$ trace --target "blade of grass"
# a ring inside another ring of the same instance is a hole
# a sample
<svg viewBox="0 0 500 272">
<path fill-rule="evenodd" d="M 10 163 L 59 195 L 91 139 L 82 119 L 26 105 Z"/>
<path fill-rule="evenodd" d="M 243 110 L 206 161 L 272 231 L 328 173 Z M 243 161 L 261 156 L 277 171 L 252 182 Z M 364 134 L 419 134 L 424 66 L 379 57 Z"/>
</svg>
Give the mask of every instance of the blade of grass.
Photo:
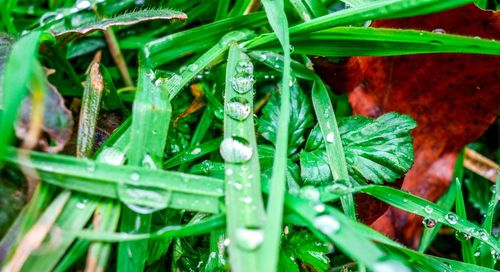
<svg viewBox="0 0 500 272">
<path fill-rule="evenodd" d="M 322 81 L 318 79 L 313 83 L 312 96 L 312 100 L 314 108 L 325 142 L 330 169 L 332 173 L 334 183 L 339 183 L 349 187 L 355 185 L 350 182 L 343 148 L 333 107 L 325 86 Z M 344 211 L 350 218 L 356 220 L 356 213 L 353 195 L 345 195 L 341 200 Z"/>
<path fill-rule="evenodd" d="M 253 66 L 247 55 L 243 54 L 236 43 L 232 43 L 228 55 L 226 74 L 224 102 L 225 106 L 224 117 L 224 139 L 220 146 L 220 151 L 225 163 L 225 186 L 226 190 L 225 199 L 227 210 L 227 229 L 228 237 L 232 241 L 229 246 L 229 255 L 231 263 L 231 269 L 235 271 L 260 271 L 259 266 L 261 262 L 258 250 L 264 238 L 263 228 L 265 217 L 264 207 L 260 185 L 260 169 L 252 111 L 253 107 L 253 82 L 248 84 L 248 80 L 253 81 Z"/>
<path fill-rule="evenodd" d="M 30 155 L 31 163 L 40 175 L 43 181 L 54 185 L 88 194 L 129 201 L 137 205 L 155 208 L 163 207 L 167 204 L 172 208 L 216 213 L 220 212 L 219 199 L 223 194 L 223 182 L 213 178 L 169 171 L 153 170 L 138 167 L 126 166 L 116 166 L 105 164 L 100 162 L 84 161 L 72 157 L 60 155 L 51 155 L 32 151 Z M 117 186 L 129 184 L 133 187 L 136 182 L 130 178 L 138 173 L 142 178 L 143 189 L 154 195 L 165 197 L 171 194 L 169 203 L 160 203 L 146 196 L 129 199 L 124 199 L 117 191 Z M 25 162 L 19 160 L 16 155 L 16 149 L 9 148 L 5 157 L 8 164 L 17 165 Z M 92 173 L 87 169 L 93 169 Z"/>
<path fill-rule="evenodd" d="M 424 228 L 419 246 L 418 251 L 423 253 L 429 248 L 433 240 L 434 240 L 442 226 L 443 223 L 437 222 L 435 228 Z M 452 182 L 448 190 L 435 204 L 446 210 L 451 210 L 456 198 L 456 189 L 457 183 Z M 453 175 L 452 180 L 457 180 L 455 179 L 463 180 L 464 166 L 464 152 L 462 151 L 455 162 Z"/>
<path fill-rule="evenodd" d="M 474 242 L 472 249 L 476 249 L 480 253 L 477 259 L 478 264 L 485 267 L 494 268 L 496 259 L 500 256 L 500 250 L 497 248 L 491 248 L 480 241 L 477 238 Z M 500 176 L 497 176 L 496 183 L 493 187 L 493 194 L 491 199 L 488 205 L 488 209 L 481 227 L 486 230 L 486 232 L 492 236 L 493 221 L 495 214 L 496 209 L 499 201 L 500 191 Z"/>
<path fill-rule="evenodd" d="M 139 166 L 152 169 L 161 169 L 163 161 L 163 157 L 172 110 L 172 108 L 169 100 L 170 88 L 164 79 L 155 79 L 155 75 L 151 68 L 147 66 L 145 57 L 141 55 L 139 61 L 139 72 L 138 85 L 133 106 L 130 143 L 136 147 L 127 151 L 128 165 Z M 143 271 L 147 257 L 147 253 L 148 241 L 140 241 L 142 242 L 121 243 L 118 247 L 118 254 L 117 269 L 120 271 Z M 127 204 L 122 211 L 120 226 L 121 231 L 132 233 L 147 232 L 150 230 L 152 216 L 150 212 L 141 214 L 136 206 Z M 142 194 L 139 187 L 133 188 L 124 187 L 125 193 L 132 197 L 136 197 Z M 137 186 L 141 186 L 140 176 L 137 175 L 135 179 Z M 167 196 L 166 201 L 171 198 Z M 168 205 L 167 202 L 162 205 Z"/>
<path fill-rule="evenodd" d="M 455 202 L 455 209 L 458 216 L 466 220 L 467 220 L 466 208 L 465 206 L 464 199 L 462 193 L 462 189 L 460 180 L 457 177 L 454 182 L 455 182 L 455 189 L 456 193 Z M 475 264 L 475 262 L 472 245 L 470 240 L 466 238 L 467 237 L 471 237 L 466 234 L 456 233 L 456 235 L 461 235 L 465 236 L 464 238 L 460 239 L 462 251 L 462 255 L 463 261 L 468 263 Z"/>
<path fill-rule="evenodd" d="M 32 252 L 37 248 L 38 248 L 46 236 L 60 213 L 71 194 L 70 191 L 66 190 L 57 197 L 45 210 L 34 226 L 26 233 L 16 249 L 14 254 L 10 260 L 3 266 L 2 271 L 10 271 L 15 272 L 20 271 L 24 263 Z"/>
<path fill-rule="evenodd" d="M 264 241 L 260 250 L 261 258 L 266 258 L 267 262 L 261 262 L 261 271 L 276 271 L 279 257 L 279 250 L 282 228 L 282 221 L 286 180 L 288 137 L 288 129 L 290 117 L 290 100 L 291 64 L 289 34 L 287 18 L 284 9 L 284 4 L 283 0 L 263 0 L 262 3 L 266 12 L 267 17 L 272 28 L 281 44 L 284 54 L 284 62 L 281 88 L 281 92 L 279 120 L 280 121 L 277 134 L 276 152 L 273 162 L 272 172 L 268 202 L 266 223 L 264 229 Z"/>
</svg>

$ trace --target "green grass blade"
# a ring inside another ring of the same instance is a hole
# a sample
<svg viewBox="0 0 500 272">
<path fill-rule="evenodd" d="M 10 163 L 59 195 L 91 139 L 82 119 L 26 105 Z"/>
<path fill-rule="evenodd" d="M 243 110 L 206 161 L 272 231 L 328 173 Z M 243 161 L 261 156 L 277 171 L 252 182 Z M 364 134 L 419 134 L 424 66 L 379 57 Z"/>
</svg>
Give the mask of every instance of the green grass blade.
<svg viewBox="0 0 500 272">
<path fill-rule="evenodd" d="M 456 193 L 455 202 L 455 209 L 458 216 L 466 220 L 467 220 L 466 207 L 465 208 L 464 198 L 462 192 L 461 181 L 457 178 L 454 182 L 455 182 L 455 189 Z M 460 239 L 462 250 L 462 255 L 463 261 L 468 263 L 475 264 L 475 260 L 474 258 L 472 245 L 470 240 L 465 238 L 466 237 L 471 237 L 467 234 L 463 235 L 460 233 L 456 233 L 457 237 L 464 236 L 464 238 Z"/>
<path fill-rule="evenodd" d="M 69 251 L 65 254 L 63 258 L 58 265 L 53 271 L 56 272 L 61 272 L 68 271 L 74 263 L 78 261 L 81 257 L 83 257 L 88 250 L 90 243 L 89 241 L 80 239 L 75 242 Z"/>
<path fill-rule="evenodd" d="M 215 215 L 198 223 L 189 224 L 182 226 L 167 226 L 155 232 L 151 233 L 138 234 L 120 233 L 94 232 L 95 231 L 85 230 L 74 232 L 73 233 L 80 238 L 93 241 L 107 242 L 111 243 L 115 242 L 138 241 L 153 239 L 168 238 L 175 238 L 193 236 L 209 233 L 215 229 L 223 228 L 225 224 L 225 217 L 224 213 L 219 215 Z M 68 232 L 73 232 L 70 230 L 65 230 Z"/>
<path fill-rule="evenodd" d="M 30 153 L 31 164 L 40 175 L 43 181 L 54 185 L 88 194 L 127 201 L 137 205 L 155 208 L 167 207 L 214 213 L 220 213 L 219 198 L 223 196 L 223 182 L 219 179 L 169 171 L 154 170 L 130 166 L 115 166 L 98 162 L 86 161 L 63 155 L 51 155 L 34 151 Z M 132 199 L 125 198 L 117 192 L 118 185 L 135 187 L 136 181 L 132 179 L 136 174 L 140 175 L 143 187 L 139 188 L 150 194 Z M 8 163 L 14 165 L 27 165 L 24 161 L 16 157 L 16 149 L 10 148 L 5 157 Z M 159 203 L 158 199 L 166 199 L 170 196 L 168 203 Z"/>
<path fill-rule="evenodd" d="M 284 61 L 283 74 L 281 88 L 281 101 L 279 118 L 280 122 L 277 134 L 276 154 L 273 162 L 272 175 L 270 185 L 269 200 L 267 210 L 267 220 L 264 229 L 264 241 L 260 252 L 262 258 L 266 258 L 267 262 L 261 262 L 261 271 L 276 271 L 279 257 L 279 250 L 282 228 L 282 221 L 286 180 L 288 141 L 288 128 L 290 116 L 290 100 L 291 64 L 289 35 L 287 18 L 285 13 L 283 0 L 278 0 L 274 1 L 268 0 L 263 0 L 262 3 L 266 12 L 267 17 L 272 28 L 281 44 L 284 54 Z"/>
<path fill-rule="evenodd" d="M 315 111 L 325 142 L 330 169 L 332 173 L 334 183 L 339 183 L 351 187 L 353 186 L 350 181 L 341 140 L 335 115 L 331 101 L 323 82 L 318 79 L 313 83 L 312 96 L 312 100 Z M 356 213 L 353 195 L 347 195 L 341 198 L 343 208 L 345 213 L 355 221 Z"/>
<path fill-rule="evenodd" d="M 130 165 L 143 167 L 151 169 L 161 169 L 163 161 L 163 157 L 172 110 L 169 98 L 169 88 L 167 81 L 163 79 L 156 79 L 153 70 L 145 65 L 146 59 L 140 57 L 138 85 L 133 106 L 132 120 L 130 136 L 130 144 L 135 146 L 135 148 L 129 148 L 127 155 L 128 163 Z M 147 253 L 148 241 L 139 241 L 141 242 L 121 243 L 118 247 L 118 254 L 117 269 L 120 271 L 143 271 L 147 257 Z M 151 221 L 152 217 L 151 212 L 140 212 L 141 209 L 134 205 L 127 204 L 122 211 L 120 227 L 121 231 L 132 233 L 148 232 L 151 227 Z M 142 193 L 136 189 L 125 186 L 121 191 L 129 197 L 135 198 Z M 136 186 L 141 186 L 142 182 L 139 176 L 134 176 Z M 170 197 L 168 195 L 166 202 Z"/>
<path fill-rule="evenodd" d="M 194 160 L 212 152 L 218 149 L 223 138 L 216 138 L 218 139 L 211 140 L 197 146 L 193 146 L 183 151 L 172 157 L 165 162 L 163 166 L 166 169 L 170 169 L 177 166 L 190 161 Z"/>
<path fill-rule="evenodd" d="M 258 250 L 264 238 L 263 228 L 265 215 L 260 185 L 260 171 L 253 117 L 253 65 L 247 56 L 243 54 L 237 44 L 233 43 L 230 47 L 226 72 L 224 103 L 224 139 L 220 146 L 221 155 L 225 161 L 225 181 L 226 195 L 225 199 L 227 210 L 227 229 L 228 237 L 232 241 L 229 246 L 229 255 L 231 262 L 231 269 L 235 271 L 259 271 L 259 266 L 261 262 Z"/>
<path fill-rule="evenodd" d="M 443 224 L 437 221 L 435 228 L 424 228 L 419 246 L 419 252 L 425 252 L 437 235 Z M 457 183 L 452 182 L 448 190 L 435 204 L 446 210 L 451 210 L 455 201 L 456 195 L 456 189 Z M 464 168 L 464 151 L 462 151 L 455 162 L 453 175 L 452 180 L 463 180 Z"/>
</svg>

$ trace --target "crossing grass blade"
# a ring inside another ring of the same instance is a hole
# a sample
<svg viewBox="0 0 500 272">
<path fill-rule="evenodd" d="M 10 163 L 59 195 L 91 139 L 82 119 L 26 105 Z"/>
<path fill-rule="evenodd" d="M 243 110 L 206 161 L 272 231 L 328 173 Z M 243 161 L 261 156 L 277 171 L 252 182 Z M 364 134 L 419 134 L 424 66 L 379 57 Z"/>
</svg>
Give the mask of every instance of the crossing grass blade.
<svg viewBox="0 0 500 272">
<path fill-rule="evenodd" d="M 39 174 L 44 182 L 71 190 L 93 195 L 126 201 L 133 201 L 129 199 L 125 199 L 117 193 L 117 186 L 125 184 L 135 185 L 130 176 L 134 173 L 138 173 L 143 179 L 144 188 L 154 194 L 171 194 L 168 206 L 172 208 L 215 213 L 220 213 L 219 198 L 223 196 L 223 182 L 213 178 L 168 171 L 146 169 L 132 166 L 115 166 L 97 162 L 80 160 L 72 157 L 60 155 L 53 155 L 32 151 L 30 155 L 32 165 Z M 138 197 L 133 199 L 134 204 L 150 207 L 157 207 L 166 203 L 158 203 L 146 197 Z M 8 163 L 14 165 L 25 163 L 16 156 L 16 149 L 10 148 L 5 157 Z M 89 168 L 95 171 L 89 172 Z"/>
</svg>

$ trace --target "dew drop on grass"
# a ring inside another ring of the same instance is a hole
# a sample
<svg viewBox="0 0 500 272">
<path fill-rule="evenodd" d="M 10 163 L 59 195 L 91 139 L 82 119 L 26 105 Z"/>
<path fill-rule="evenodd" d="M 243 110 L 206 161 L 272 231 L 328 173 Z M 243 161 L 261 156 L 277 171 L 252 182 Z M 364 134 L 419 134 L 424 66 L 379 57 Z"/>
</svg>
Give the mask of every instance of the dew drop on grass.
<svg viewBox="0 0 500 272">
<path fill-rule="evenodd" d="M 250 197 L 242 197 L 241 200 L 242 203 L 247 204 L 251 204 L 253 201 L 254 200 Z"/>
<path fill-rule="evenodd" d="M 132 172 L 130 175 L 130 179 L 135 182 L 138 181 L 139 181 L 140 177 L 140 174 L 137 172 Z"/>
<path fill-rule="evenodd" d="M 318 204 L 314 206 L 314 210 L 319 213 L 323 213 L 325 210 L 325 205 L 321 204 Z"/>
<path fill-rule="evenodd" d="M 437 28 L 432 31 L 433 32 L 439 34 L 446 34 L 446 31 L 440 28 Z"/>
<path fill-rule="evenodd" d="M 118 149 L 113 147 L 106 147 L 108 148 L 103 149 L 99 155 L 99 161 L 112 165 L 119 165 L 123 163 L 125 159 L 125 153 Z"/>
<path fill-rule="evenodd" d="M 243 121 L 247 119 L 250 115 L 251 113 L 251 108 L 250 104 L 247 99 L 239 97 L 233 97 L 225 106 L 225 111 L 229 117 L 238 121 Z"/>
<path fill-rule="evenodd" d="M 250 160 L 253 154 L 253 150 L 248 141 L 243 138 L 239 137 L 230 137 L 223 140 L 220 146 L 220 153 L 222 157 L 226 162 L 233 163 L 242 163 L 246 162 Z"/>
<path fill-rule="evenodd" d="M 91 161 L 87 161 L 86 164 L 86 170 L 90 172 L 94 172 L 96 170 L 96 166 L 95 162 Z"/>
<path fill-rule="evenodd" d="M 314 220 L 314 227 L 321 231 L 323 233 L 327 235 L 331 235 L 334 234 L 339 231 L 340 227 L 341 227 L 339 222 L 337 219 L 330 215 L 323 215 L 316 217 Z"/>
<path fill-rule="evenodd" d="M 432 218 L 428 217 L 427 217 L 423 219 L 422 224 L 427 228 L 432 228 L 436 226 L 436 220 Z"/>
<path fill-rule="evenodd" d="M 196 155 L 200 154 L 202 150 L 200 150 L 202 149 L 198 147 L 196 148 L 191 151 L 191 155 Z"/>
<path fill-rule="evenodd" d="M 319 201 L 320 199 L 320 192 L 313 186 L 305 186 L 300 189 L 300 196 L 306 199 L 313 201 Z"/>
<path fill-rule="evenodd" d="M 188 66 L 188 70 L 192 72 L 195 72 L 198 68 L 199 66 L 196 64 L 191 64 Z"/>
<path fill-rule="evenodd" d="M 78 203 L 77 201 L 76 207 L 80 209 L 84 209 L 87 205 L 88 201 L 88 199 L 84 198 L 85 199 L 81 199 Z"/>
<path fill-rule="evenodd" d="M 236 242 L 239 247 L 245 250 L 247 250 L 252 251 L 257 249 L 262 243 L 264 239 L 264 231 L 260 228 L 252 228 L 242 227 L 244 228 L 240 228 L 236 229 Z"/>
<path fill-rule="evenodd" d="M 254 67 L 251 61 L 247 60 L 241 60 L 237 63 L 236 68 L 237 73 L 245 75 L 250 75 L 253 73 L 254 69 Z"/>
<path fill-rule="evenodd" d="M 123 183 L 118 186 L 118 194 L 120 199 L 127 207 L 136 212 L 142 214 L 149 214 L 167 207 L 170 201 L 171 192 L 163 189 L 155 188 L 142 184 L 139 182 Z"/>
<path fill-rule="evenodd" d="M 483 229 L 479 229 L 477 232 L 478 237 L 482 240 L 485 241 L 487 241 L 489 238 L 489 234 Z"/>
<path fill-rule="evenodd" d="M 456 231 L 458 232 L 455 232 L 455 236 L 457 240 L 461 241 L 465 241 L 470 239 L 472 237 L 468 234 L 463 232 Z"/>
<path fill-rule="evenodd" d="M 253 89 L 254 80 L 252 76 L 240 75 L 236 75 L 231 81 L 231 85 L 233 89 L 237 92 L 241 94 L 243 94 L 247 93 Z"/>
<path fill-rule="evenodd" d="M 401 262 L 394 260 L 386 260 L 384 261 L 380 261 L 374 264 L 373 269 L 374 272 L 411 272 L 411 270 Z"/>
<path fill-rule="evenodd" d="M 424 211 L 429 214 L 430 214 L 434 211 L 432 207 L 427 205 L 427 206 L 424 207 Z"/>
<path fill-rule="evenodd" d="M 458 219 L 457 215 L 453 213 L 450 213 L 446 214 L 445 218 L 447 222 L 451 225 L 453 225 L 457 223 Z"/>
<path fill-rule="evenodd" d="M 481 253 L 478 249 L 477 251 L 474 252 L 474 256 L 476 257 L 480 257 Z"/>
<path fill-rule="evenodd" d="M 326 136 L 326 141 L 329 143 L 333 143 L 334 141 L 334 134 L 333 132 L 329 132 Z"/>
</svg>

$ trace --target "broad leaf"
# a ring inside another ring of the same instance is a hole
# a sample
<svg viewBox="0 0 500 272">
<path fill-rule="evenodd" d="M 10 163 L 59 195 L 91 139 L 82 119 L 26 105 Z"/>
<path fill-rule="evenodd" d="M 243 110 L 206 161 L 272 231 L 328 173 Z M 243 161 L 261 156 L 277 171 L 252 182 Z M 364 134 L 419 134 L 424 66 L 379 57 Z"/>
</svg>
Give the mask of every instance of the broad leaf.
<svg viewBox="0 0 500 272">
<path fill-rule="evenodd" d="M 301 263 L 301 266 L 305 266 L 315 271 L 326 271 L 330 266 L 330 259 L 326 256 L 330 251 L 328 244 L 319 240 L 311 233 L 305 230 L 301 231 L 296 231 L 292 232 L 282 240 L 280 259 L 280 271 L 300 271 L 297 263 Z"/>
<path fill-rule="evenodd" d="M 289 155 L 295 153 L 300 145 L 302 145 L 305 141 L 304 132 L 313 126 L 313 119 L 311 102 L 298 85 L 297 83 L 291 86 L 290 100 L 291 110 L 289 126 L 288 151 Z M 258 127 L 258 131 L 263 137 L 271 142 L 275 145 L 277 144 L 276 134 L 279 124 L 280 103 L 278 91 L 273 93 L 273 94 L 262 111 L 262 116 L 259 120 Z"/>
<path fill-rule="evenodd" d="M 409 133 L 416 125 L 411 117 L 394 113 L 388 113 L 376 119 L 355 116 L 339 120 L 339 130 L 346 157 L 350 178 L 360 183 L 365 183 L 369 181 L 376 183 L 392 182 L 406 173 L 413 163 L 413 144 Z M 301 153 L 300 158 L 302 170 L 301 177 L 306 183 L 323 184 L 332 180 L 331 173 L 328 167 L 323 141 L 319 127 L 317 125 L 311 132 L 307 142 L 305 150 Z"/>
</svg>

